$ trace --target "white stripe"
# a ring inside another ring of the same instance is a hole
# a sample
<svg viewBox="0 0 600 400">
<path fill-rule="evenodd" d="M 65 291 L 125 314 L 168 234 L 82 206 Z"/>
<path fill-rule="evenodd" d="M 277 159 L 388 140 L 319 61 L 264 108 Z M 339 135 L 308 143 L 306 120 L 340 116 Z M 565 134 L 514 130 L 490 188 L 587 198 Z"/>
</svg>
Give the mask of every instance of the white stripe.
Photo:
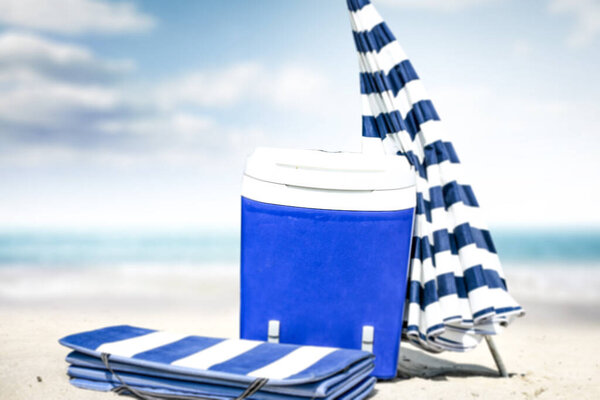
<svg viewBox="0 0 600 400">
<path fill-rule="evenodd" d="M 442 124 L 440 120 L 429 120 L 420 124 L 421 131 L 417 133 L 417 136 L 421 137 L 424 147 L 439 140 L 440 141 L 444 141 L 445 132 Z"/>
<path fill-rule="evenodd" d="M 429 100 L 429 98 L 424 87 L 422 83 L 419 79 L 415 79 L 406 83 L 402 89 L 398 93 L 396 97 L 399 106 L 398 108 L 404 119 L 408 113 L 413 107 L 414 104 L 420 101 L 425 100 Z"/>
<path fill-rule="evenodd" d="M 126 357 L 130 357 L 136 354 L 159 347 L 183 339 L 187 335 L 183 335 L 166 332 L 154 332 L 148 334 L 115 342 L 105 343 L 98 347 L 95 351 Z"/>
<path fill-rule="evenodd" d="M 439 302 L 433 302 L 425 307 L 424 311 L 422 313 L 421 322 L 418 329 L 427 335 L 427 330 L 431 327 L 443 323 L 442 312 Z"/>
<path fill-rule="evenodd" d="M 468 295 L 469 303 L 471 308 L 471 312 L 473 315 L 481 311 L 489 308 L 495 306 L 492 302 L 493 298 L 490 295 L 490 289 L 485 285 L 469 291 L 468 290 Z"/>
<path fill-rule="evenodd" d="M 460 269 L 460 265 L 459 260 L 457 256 L 452 254 L 450 250 L 446 250 L 435 254 L 434 255 L 436 263 L 436 275 L 438 276 L 443 275 L 447 273 L 451 273 L 455 276 Z"/>
<path fill-rule="evenodd" d="M 404 61 L 408 59 L 400 45 L 397 41 L 392 41 L 382 48 L 378 53 L 374 52 L 359 52 L 359 57 L 363 57 L 369 60 L 369 63 L 361 65 L 360 72 L 368 72 L 370 73 L 383 72 L 387 75 L 392 68 Z"/>
<path fill-rule="evenodd" d="M 474 348 L 478 345 L 482 338 L 482 336 L 476 334 L 471 332 L 456 331 L 449 328 L 439 337 L 445 338 L 449 340 L 460 342 L 465 349 L 470 349 Z M 453 346 L 448 344 L 447 346 Z"/>
<path fill-rule="evenodd" d="M 442 229 L 446 229 L 451 233 L 454 231 L 455 227 L 464 223 L 469 223 L 470 227 L 482 230 L 487 230 L 487 227 L 479 212 L 479 208 L 468 206 L 463 203 L 456 203 L 447 209 L 448 211 L 441 207 L 431 210 L 431 214 L 432 224 L 427 219 L 426 214 L 421 214 L 415 215 L 416 221 L 420 226 L 425 226 L 429 225 L 430 229 L 428 229 L 427 235 L 419 235 L 419 237 L 428 236 L 431 245 L 433 243 L 433 232 Z"/>
<path fill-rule="evenodd" d="M 395 154 L 399 150 L 405 152 L 412 151 L 417 158 L 422 159 L 422 155 L 423 149 L 417 146 L 413 146 L 412 140 L 408 132 L 403 131 L 393 134 L 388 134 L 387 136 L 396 147 L 390 154 Z M 417 173 L 417 182 L 419 176 Z"/>
<path fill-rule="evenodd" d="M 337 350 L 336 348 L 308 346 L 304 346 L 295 350 L 274 362 L 247 374 L 248 376 L 261 377 L 272 379 L 282 379 L 288 377 L 306 369 L 327 355 Z"/>
<path fill-rule="evenodd" d="M 457 294 L 451 294 L 449 295 L 443 296 L 439 298 L 440 307 L 441 311 L 441 318 L 444 320 L 451 318 L 455 320 L 462 318 L 458 311 L 459 307 L 458 302 L 459 302 L 459 298 Z"/>
<path fill-rule="evenodd" d="M 458 163 L 454 163 L 449 160 L 445 160 L 440 163 L 434 164 L 427 166 L 427 176 L 429 177 L 430 174 L 436 174 L 440 177 L 438 179 L 442 186 L 451 182 L 456 181 L 460 185 L 466 185 L 462 181 L 463 177 L 462 170 L 462 165 Z M 429 188 L 435 185 L 433 184 L 429 184 Z"/>
<path fill-rule="evenodd" d="M 361 94 L 361 103 L 362 115 L 365 116 L 373 116 L 373 112 L 370 105 L 371 101 L 370 96 L 365 94 Z"/>
<path fill-rule="evenodd" d="M 223 362 L 233 358 L 254 348 L 264 342 L 247 340 L 226 340 L 186 357 L 171 363 L 172 365 L 202 369 L 207 369 L 212 366 Z"/>
<path fill-rule="evenodd" d="M 365 116 L 370 116 L 377 117 L 383 113 L 390 113 L 396 110 L 394 98 L 392 91 L 388 90 L 383 92 L 376 92 L 368 94 L 361 94 L 361 98 L 363 114 Z"/>
<path fill-rule="evenodd" d="M 355 12 L 351 12 L 351 16 L 354 22 L 353 29 L 355 32 L 368 31 L 372 30 L 375 26 L 383 22 L 383 19 L 372 4 L 368 4 L 361 9 Z"/>
</svg>

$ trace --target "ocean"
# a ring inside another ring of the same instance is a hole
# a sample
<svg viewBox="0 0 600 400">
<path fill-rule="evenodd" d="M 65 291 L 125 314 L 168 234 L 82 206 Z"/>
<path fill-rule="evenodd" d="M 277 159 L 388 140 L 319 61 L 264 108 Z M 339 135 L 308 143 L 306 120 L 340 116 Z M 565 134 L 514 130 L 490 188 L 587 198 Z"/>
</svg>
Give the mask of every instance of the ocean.
<svg viewBox="0 0 600 400">
<path fill-rule="evenodd" d="M 105 267 L 127 265 L 234 265 L 238 263 L 240 238 L 238 231 L 192 232 L 143 232 L 139 231 L 101 232 L 20 231 L 16 232 L 0 232 L 0 267 L 25 267 L 29 266 L 44 267 Z M 583 265 L 600 266 L 600 230 L 581 231 L 554 228 L 542 230 L 498 230 L 493 232 L 494 241 L 502 262 L 508 267 L 519 265 L 562 265 L 566 268 L 572 265 Z"/>
<path fill-rule="evenodd" d="M 236 293 L 239 266 L 240 240 L 238 231 L 159 232 L 155 231 L 90 231 L 86 232 L 48 231 L 0 232 L 0 304 L 32 304 L 29 302 L 77 301 L 112 298 L 119 299 L 126 297 L 133 301 L 161 296 L 166 302 L 193 299 L 198 299 L 198 289 L 209 282 L 224 280 L 229 283 L 228 291 Z M 493 230 L 495 243 L 502 262 L 509 290 L 520 303 L 544 302 L 600 304 L 600 231 L 584 231 L 548 229 L 544 230 Z"/>
</svg>

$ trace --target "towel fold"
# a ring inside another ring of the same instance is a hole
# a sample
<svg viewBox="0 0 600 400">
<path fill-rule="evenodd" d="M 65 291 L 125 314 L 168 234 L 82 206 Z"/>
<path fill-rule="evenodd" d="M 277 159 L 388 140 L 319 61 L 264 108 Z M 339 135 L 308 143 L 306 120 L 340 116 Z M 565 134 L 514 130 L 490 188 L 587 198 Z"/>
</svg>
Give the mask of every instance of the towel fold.
<svg viewBox="0 0 600 400">
<path fill-rule="evenodd" d="M 343 399 L 362 399 L 370 393 L 376 380 L 369 376 L 374 367 L 372 354 L 363 351 L 311 346 L 303 346 L 237 339 L 223 339 L 179 334 L 129 326 L 120 325 L 70 335 L 60 340 L 61 344 L 73 350 L 65 359 L 69 364 L 68 373 L 74 386 L 91 390 L 113 391 L 143 399 L 182 399 L 193 398 L 216 399 L 297 400 L 319 398 L 324 400 Z"/>
</svg>

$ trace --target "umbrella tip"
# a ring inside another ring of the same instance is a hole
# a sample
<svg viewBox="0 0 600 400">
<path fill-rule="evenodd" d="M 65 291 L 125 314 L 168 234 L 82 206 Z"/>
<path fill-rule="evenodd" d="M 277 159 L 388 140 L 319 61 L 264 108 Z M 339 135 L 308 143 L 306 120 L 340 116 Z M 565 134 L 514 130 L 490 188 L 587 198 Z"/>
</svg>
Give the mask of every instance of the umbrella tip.
<svg viewBox="0 0 600 400">
<path fill-rule="evenodd" d="M 359 10 L 365 6 L 371 4 L 370 0 L 347 0 L 347 3 L 348 7 L 351 11 L 355 11 Z"/>
</svg>

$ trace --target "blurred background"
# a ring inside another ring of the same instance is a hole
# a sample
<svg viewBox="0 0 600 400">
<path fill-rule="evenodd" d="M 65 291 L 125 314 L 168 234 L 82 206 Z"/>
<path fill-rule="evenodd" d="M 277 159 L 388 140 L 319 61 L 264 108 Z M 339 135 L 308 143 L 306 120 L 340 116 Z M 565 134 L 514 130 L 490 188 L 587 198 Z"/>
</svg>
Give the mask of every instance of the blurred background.
<svg viewBox="0 0 600 400">
<path fill-rule="evenodd" d="M 122 0 L 0 0 L 0 285 L 0 300 L 10 303 L 34 297 L 42 300 L 74 291 L 84 297 L 92 285 L 64 286 L 62 275 L 48 272 L 98 268 L 159 270 L 162 278 L 170 268 L 237 268 L 239 253 L 239 215 L 240 185 L 245 159 L 257 145 L 359 151 L 361 128 L 358 68 L 345 1 L 211 0 L 194 1 Z M 380 0 L 374 2 L 398 38 L 429 91 L 489 221 L 502 260 L 515 281 L 527 283 L 523 295 L 532 296 L 531 273 L 545 267 L 544 276 L 565 290 L 564 299 L 573 293 L 598 300 L 600 254 L 599 171 L 600 117 L 600 3 L 595 0 L 454 0 Z M 550 283 L 536 283 L 537 291 L 547 293 Z"/>
</svg>

